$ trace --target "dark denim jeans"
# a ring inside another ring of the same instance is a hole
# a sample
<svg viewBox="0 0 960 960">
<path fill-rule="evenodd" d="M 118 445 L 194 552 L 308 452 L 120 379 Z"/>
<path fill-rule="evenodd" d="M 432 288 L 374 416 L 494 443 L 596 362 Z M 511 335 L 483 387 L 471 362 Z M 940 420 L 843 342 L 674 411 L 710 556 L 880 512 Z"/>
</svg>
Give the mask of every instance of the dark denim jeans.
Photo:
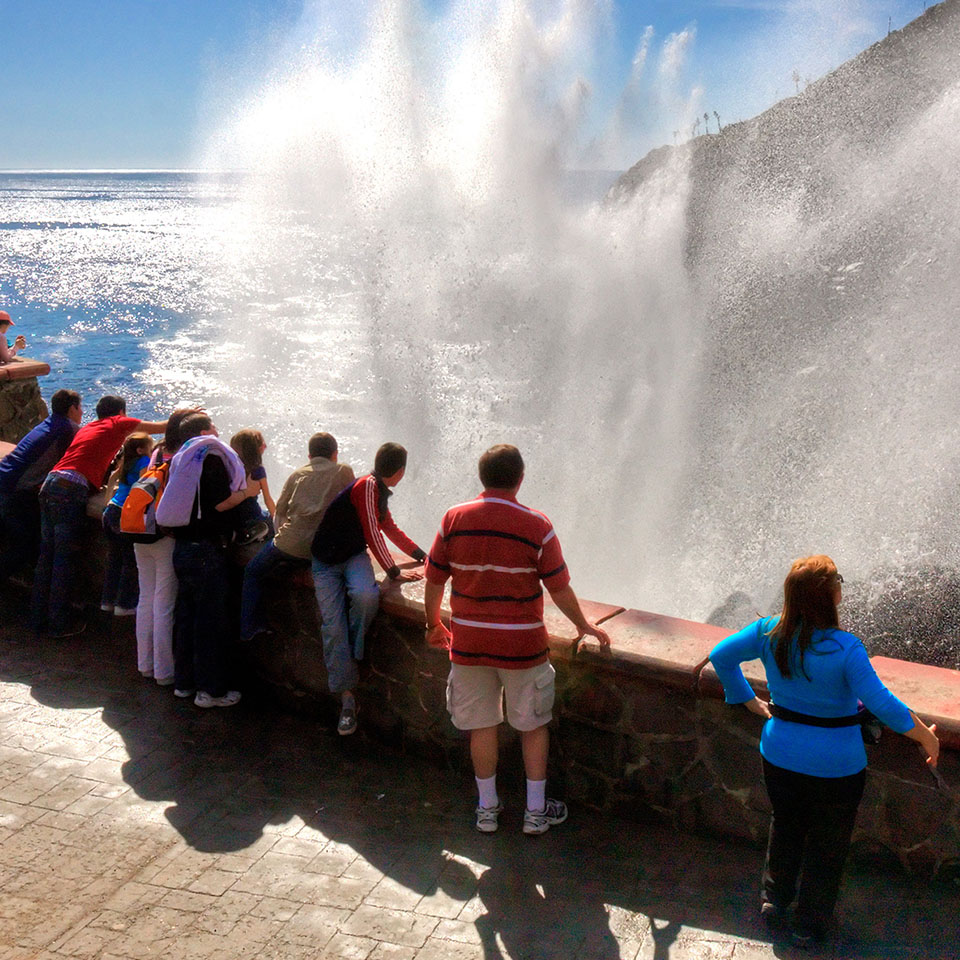
<svg viewBox="0 0 960 960">
<path fill-rule="evenodd" d="M 834 911 L 858 807 L 864 790 L 866 770 L 850 776 L 834 778 L 816 777 L 787 770 L 763 760 L 764 779 L 773 810 L 761 893 L 763 899 L 784 908 L 793 901 L 800 878 L 797 918 L 799 922 L 821 930 L 829 923 Z"/>
<path fill-rule="evenodd" d="M 240 638 L 247 641 L 265 626 L 261 610 L 261 604 L 264 581 L 289 575 L 297 570 L 309 569 L 309 561 L 293 557 L 277 548 L 270 542 L 263 546 L 247 565 L 244 571 L 241 595 Z"/>
<path fill-rule="evenodd" d="M 35 565 L 38 557 L 41 539 L 41 524 L 38 491 L 33 489 L 26 491 L 16 491 L 0 499 L 0 525 L 3 529 L 4 548 L 0 554 L 0 584 L 25 567 Z"/>
<path fill-rule="evenodd" d="M 75 558 L 80 546 L 85 520 L 88 495 L 88 488 L 83 484 L 59 478 L 54 474 L 49 474 L 41 489 L 39 497 L 41 512 L 41 540 L 39 557 L 35 573 L 31 604 L 31 616 L 36 629 L 49 628 L 53 633 L 68 628 L 69 605 L 75 570 Z"/>
<path fill-rule="evenodd" d="M 103 512 L 102 523 L 108 546 L 108 560 L 104 580 L 101 603 L 126 609 L 132 609 L 137 607 L 139 596 L 139 586 L 136 559 L 133 542 L 120 533 L 120 521 L 121 507 L 113 503 L 109 503 Z"/>
<path fill-rule="evenodd" d="M 228 693 L 232 669 L 228 602 L 229 574 L 226 549 L 212 541 L 196 542 L 180 540 L 176 543 L 173 554 L 173 563 L 179 584 L 176 603 L 173 641 L 175 669 L 175 685 L 177 689 L 197 689 L 217 698 Z"/>
</svg>

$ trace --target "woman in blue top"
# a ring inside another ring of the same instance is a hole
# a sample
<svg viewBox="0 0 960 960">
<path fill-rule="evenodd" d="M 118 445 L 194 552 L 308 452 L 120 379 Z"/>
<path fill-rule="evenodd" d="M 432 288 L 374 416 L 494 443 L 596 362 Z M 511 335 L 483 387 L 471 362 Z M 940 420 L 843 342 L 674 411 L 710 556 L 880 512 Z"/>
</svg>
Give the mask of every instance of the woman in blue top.
<svg viewBox="0 0 960 960">
<path fill-rule="evenodd" d="M 928 727 L 883 685 L 873 668 L 861 640 L 837 627 L 842 578 L 830 557 L 819 555 L 795 560 L 784 582 L 784 604 L 781 616 L 762 619 L 720 642 L 709 657 L 724 687 L 726 703 L 743 705 L 765 718 L 760 744 L 765 783 L 773 810 L 761 892 L 761 913 L 770 925 L 781 923 L 797 892 L 797 881 L 802 872 L 793 938 L 799 944 L 824 938 L 831 920 L 858 807 L 865 784 L 866 753 L 857 716 L 859 701 L 890 728 L 920 743 L 934 767 L 940 750 L 934 726 Z M 771 705 L 757 698 L 742 674 L 740 663 L 761 658 L 766 671 Z"/>
</svg>

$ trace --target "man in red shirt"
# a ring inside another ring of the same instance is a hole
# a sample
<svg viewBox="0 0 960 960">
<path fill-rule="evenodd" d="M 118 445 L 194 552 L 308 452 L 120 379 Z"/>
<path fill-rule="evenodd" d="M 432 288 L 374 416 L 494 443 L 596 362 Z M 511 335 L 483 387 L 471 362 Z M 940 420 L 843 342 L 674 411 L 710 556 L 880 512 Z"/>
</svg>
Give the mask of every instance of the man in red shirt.
<svg viewBox="0 0 960 960">
<path fill-rule="evenodd" d="M 522 832 L 539 835 L 568 817 L 565 803 L 545 796 L 550 723 L 554 698 L 554 669 L 549 662 L 548 637 L 543 620 L 543 583 L 558 607 L 583 634 L 595 636 L 604 647 L 611 643 L 605 631 L 584 619 L 552 525 L 544 514 L 516 502 L 525 469 L 517 447 L 496 445 L 484 453 L 478 464 L 484 490 L 477 499 L 454 507 L 446 512 L 427 559 L 425 592 L 426 634 L 429 644 L 449 649 L 451 663 L 446 699 L 455 727 L 470 731 L 471 753 L 479 795 L 475 826 L 482 832 L 495 832 L 502 807 L 496 789 L 498 726 L 504 720 L 503 701 L 505 696 L 507 721 L 520 732 L 527 783 L 527 800 Z M 439 619 L 446 579 L 452 578 L 451 634 Z"/>
<path fill-rule="evenodd" d="M 106 395 L 96 404 L 97 420 L 80 428 L 67 450 L 48 475 L 40 490 L 41 522 L 40 554 L 35 573 L 30 614 L 37 632 L 48 630 L 53 637 L 67 637 L 82 632 L 86 623 L 68 621 L 69 602 L 74 570 L 74 557 L 80 544 L 88 497 L 102 488 L 110 463 L 128 435 L 136 430 L 154 434 L 164 433 L 166 422 L 146 422 L 126 416 L 125 399 Z"/>
<path fill-rule="evenodd" d="M 338 723 L 338 734 L 352 735 L 357 727 L 357 711 L 354 692 L 358 679 L 357 661 L 363 660 L 365 634 L 378 610 L 379 590 L 367 551 L 368 547 L 391 580 L 421 580 L 422 574 L 411 572 L 403 573 L 395 563 L 386 545 L 384 533 L 403 551 L 420 562 L 427 556 L 394 522 L 387 505 L 391 492 L 404 476 L 408 452 L 400 444 L 387 442 L 377 450 L 373 472 L 354 481 L 335 497 L 325 511 L 311 545 L 313 579 L 322 622 L 321 633 L 329 691 L 341 696 L 341 711 Z"/>
</svg>

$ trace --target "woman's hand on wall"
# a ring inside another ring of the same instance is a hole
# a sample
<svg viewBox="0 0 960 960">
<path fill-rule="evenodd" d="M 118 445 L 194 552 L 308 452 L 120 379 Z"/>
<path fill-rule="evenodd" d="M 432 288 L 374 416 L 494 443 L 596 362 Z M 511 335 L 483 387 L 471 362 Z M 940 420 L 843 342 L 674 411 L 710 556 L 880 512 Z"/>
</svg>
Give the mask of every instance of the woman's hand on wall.
<svg viewBox="0 0 960 960">
<path fill-rule="evenodd" d="M 926 763 L 935 768 L 938 762 L 940 744 L 936 734 L 936 724 L 926 726 L 912 710 L 910 715 L 914 722 L 914 727 L 903 735 L 919 743 L 921 747 L 927 756 Z"/>
<path fill-rule="evenodd" d="M 755 696 L 752 700 L 744 702 L 744 705 L 748 710 L 766 719 L 772 718 L 768 703 Z"/>
</svg>

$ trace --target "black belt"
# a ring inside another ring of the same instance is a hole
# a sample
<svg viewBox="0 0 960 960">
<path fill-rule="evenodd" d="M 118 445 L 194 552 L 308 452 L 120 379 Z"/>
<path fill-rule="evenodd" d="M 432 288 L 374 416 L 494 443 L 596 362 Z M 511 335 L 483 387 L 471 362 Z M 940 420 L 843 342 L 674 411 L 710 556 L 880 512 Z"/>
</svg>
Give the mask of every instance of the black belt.
<svg viewBox="0 0 960 960">
<path fill-rule="evenodd" d="M 872 714 L 865 709 L 860 711 L 856 714 L 838 717 L 821 717 L 800 713 L 770 702 L 769 708 L 772 715 L 779 719 L 818 727 L 835 728 L 861 725 L 874 719 Z"/>
</svg>

